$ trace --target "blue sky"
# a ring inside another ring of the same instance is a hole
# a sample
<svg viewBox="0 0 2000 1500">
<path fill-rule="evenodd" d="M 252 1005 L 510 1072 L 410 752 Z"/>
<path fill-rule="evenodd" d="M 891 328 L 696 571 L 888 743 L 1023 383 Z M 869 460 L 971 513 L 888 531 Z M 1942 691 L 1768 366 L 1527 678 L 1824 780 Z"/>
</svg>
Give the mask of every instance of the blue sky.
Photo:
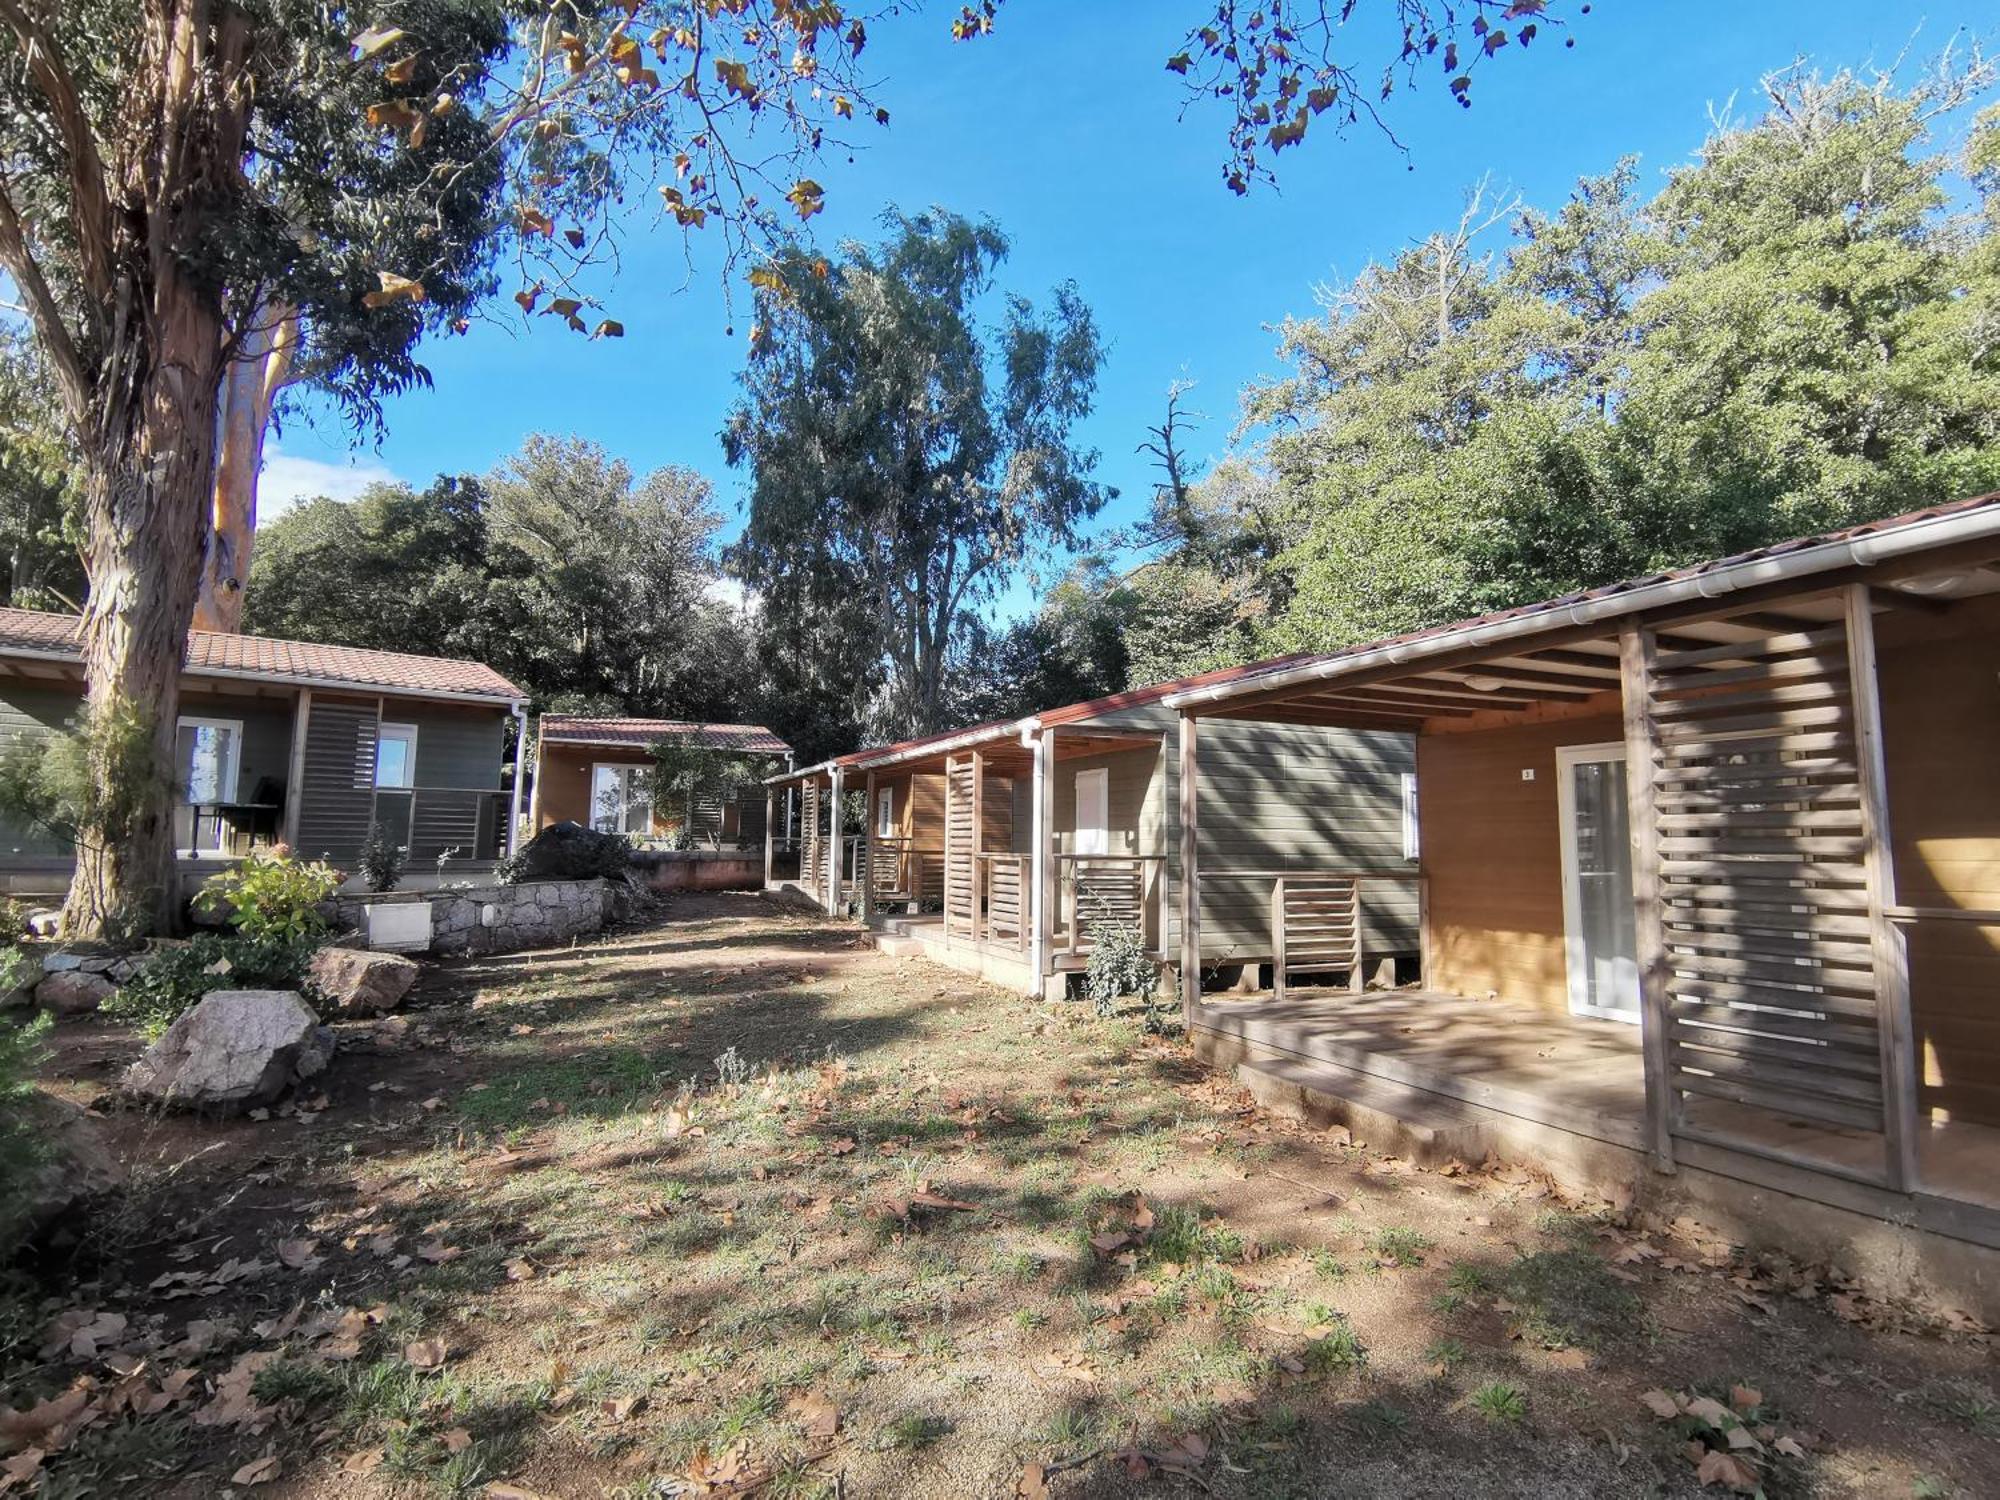
<svg viewBox="0 0 2000 1500">
<path fill-rule="evenodd" d="M 1189 403 L 1209 416 L 1196 441 L 1211 458 L 1225 451 L 1241 388 L 1277 368 L 1271 326 L 1289 313 L 1311 313 L 1314 285 L 1344 278 L 1455 218 L 1467 187 L 1485 175 L 1537 205 L 1556 206 L 1577 178 L 1637 152 L 1647 184 L 1699 146 L 1713 108 L 1756 114 L 1759 76 L 1805 53 L 1826 70 L 1929 57 L 1960 29 L 1993 18 L 1988 5 L 1837 0 L 1763 0 L 1718 9 L 1644 0 L 1601 0 L 1571 25 L 1572 49 L 1555 33 L 1480 68 L 1471 111 L 1453 106 L 1436 76 L 1391 102 L 1391 119 L 1411 150 L 1407 160 L 1373 132 L 1316 135 L 1281 159 L 1282 187 L 1238 199 L 1221 185 L 1225 116 L 1199 105 L 1177 121 L 1182 96 L 1162 65 L 1205 0 L 1007 0 L 996 34 L 973 45 L 953 44 L 946 29 L 955 6 L 939 3 L 876 28 L 868 55 L 893 126 L 862 133 L 868 149 L 818 170 L 829 200 L 813 226 L 823 243 L 871 234 L 883 205 L 944 207 L 997 220 L 1014 245 L 1001 285 L 1039 298 L 1063 278 L 1077 281 L 1110 348 L 1096 407 L 1081 436 L 1101 452 L 1100 476 L 1123 491 L 1105 522 L 1131 520 L 1150 491 L 1148 460 L 1134 451 L 1177 377 L 1199 383 Z M 486 471 L 533 429 L 587 435 L 643 471 L 672 462 L 700 468 L 715 481 L 732 533 L 739 525 L 743 477 L 724 468 L 717 434 L 734 396 L 747 300 L 739 286 L 734 323 L 715 275 L 689 277 L 677 235 L 636 235 L 606 309 L 628 329 L 622 341 L 587 341 L 539 319 L 529 331 L 478 323 L 470 335 L 426 346 L 436 386 L 395 400 L 381 444 L 358 446 L 335 419 L 288 422 L 265 476 L 266 514 L 293 494 L 350 494 L 367 480 L 391 475 L 422 484 L 438 471 Z M 1370 65 L 1388 54 L 1379 36 L 1358 48 Z M 1018 587 L 1001 606 L 1008 614 L 1031 602 Z"/>
</svg>

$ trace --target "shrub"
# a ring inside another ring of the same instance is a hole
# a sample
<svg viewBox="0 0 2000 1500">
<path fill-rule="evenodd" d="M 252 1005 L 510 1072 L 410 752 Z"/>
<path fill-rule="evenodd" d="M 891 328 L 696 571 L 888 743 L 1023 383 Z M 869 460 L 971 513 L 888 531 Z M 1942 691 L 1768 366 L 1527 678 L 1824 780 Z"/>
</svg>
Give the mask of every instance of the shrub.
<svg viewBox="0 0 2000 1500">
<path fill-rule="evenodd" d="M 378 821 L 371 824 L 357 859 L 357 868 L 367 889 L 372 892 L 386 892 L 395 889 L 401 879 L 409 849 L 393 841 L 384 825 Z"/>
<path fill-rule="evenodd" d="M 27 1180 L 41 1166 L 44 1154 L 42 1130 L 34 1117 L 35 1071 L 42 1057 L 42 1040 L 53 1019 L 44 1014 L 22 1022 L 0 1018 L 0 1205 L 16 1205 L 24 1202 Z M 10 1231 L 18 1232 L 18 1223 L 10 1224 L 12 1215 L 0 1210 L 0 1250 L 5 1250 Z"/>
<path fill-rule="evenodd" d="M 204 914 L 226 913 L 227 922 L 246 937 L 300 939 L 325 933 L 329 924 L 323 906 L 341 886 L 343 875 L 322 861 L 300 861 L 283 846 L 255 852 L 235 868 L 212 878 L 194 898 L 195 910 Z"/>
<path fill-rule="evenodd" d="M 101 1012 L 137 1024 L 149 1037 L 158 1035 L 209 992 L 236 989 L 283 989 L 300 991 L 311 1004 L 317 998 L 306 982 L 307 967 L 319 944 L 315 935 L 301 936 L 199 933 L 187 942 L 159 950 L 145 961 L 136 974 L 103 1002 Z"/>
<path fill-rule="evenodd" d="M 540 879 L 569 880 L 622 875 L 630 865 L 633 848 L 623 836 L 592 830 L 573 822 L 561 822 L 541 831 L 498 867 L 499 878 L 508 884 Z"/>
<path fill-rule="evenodd" d="M 36 957 L 22 951 L 18 946 L 0 946 L 0 1005 L 4 1005 L 7 996 L 13 991 L 29 989 L 42 978 L 42 965 Z"/>
<path fill-rule="evenodd" d="M 1085 972 L 1084 992 L 1100 1017 L 1110 1017 L 1116 1000 L 1131 993 L 1149 1005 L 1158 987 L 1158 968 L 1146 953 L 1140 931 L 1132 925 L 1101 919 L 1092 922 L 1088 929 L 1091 945 Z"/>
</svg>

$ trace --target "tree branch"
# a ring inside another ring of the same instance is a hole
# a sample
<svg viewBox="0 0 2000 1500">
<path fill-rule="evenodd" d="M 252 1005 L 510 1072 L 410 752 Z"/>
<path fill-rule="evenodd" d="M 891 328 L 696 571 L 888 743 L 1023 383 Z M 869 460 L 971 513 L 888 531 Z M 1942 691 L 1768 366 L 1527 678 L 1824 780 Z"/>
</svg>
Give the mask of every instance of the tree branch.
<svg viewBox="0 0 2000 1500">
<path fill-rule="evenodd" d="M 113 213 L 106 186 L 102 160 L 91 126 L 66 65 L 50 39 L 16 0 L 0 0 L 0 22 L 14 32 L 28 71 L 50 107 L 68 154 L 71 186 L 71 217 L 77 240 L 79 263 L 85 288 L 96 301 L 108 297 L 112 287 L 111 252 Z"/>
<path fill-rule="evenodd" d="M 70 331 L 62 319 L 60 308 L 28 245 L 8 185 L 0 179 L 0 260 L 26 299 L 26 311 L 58 375 L 72 419 L 81 427 L 90 407 L 91 384 Z"/>
</svg>

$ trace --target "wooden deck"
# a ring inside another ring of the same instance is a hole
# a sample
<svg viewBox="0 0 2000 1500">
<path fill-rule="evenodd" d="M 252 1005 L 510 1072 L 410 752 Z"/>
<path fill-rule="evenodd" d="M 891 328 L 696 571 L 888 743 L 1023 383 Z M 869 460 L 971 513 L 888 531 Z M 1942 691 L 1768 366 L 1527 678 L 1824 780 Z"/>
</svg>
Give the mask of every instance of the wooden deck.
<svg viewBox="0 0 2000 1500">
<path fill-rule="evenodd" d="M 1609 1021 L 1555 1015 L 1515 1001 L 1469 999 L 1420 989 L 1360 994 L 1326 989 L 1290 991 L 1282 1001 L 1267 994 L 1236 1000 L 1204 995 L 1195 1025 L 1262 1047 L 1629 1147 L 1642 1149 L 1644 1091 L 1638 1027 Z"/>
<path fill-rule="evenodd" d="M 1331 1067 L 1394 1085 L 1417 1114 L 1426 1098 L 1470 1105 L 1642 1153 L 1646 1150 L 1640 1030 L 1636 1025 L 1565 1015 L 1507 999 L 1480 1000 L 1416 989 L 1361 994 L 1321 989 L 1234 999 L 1205 995 L 1195 1017 L 1196 1028 L 1311 1065 Z M 1908 1195 L 1823 1176 L 1806 1196 L 1881 1216 L 1907 1211 L 1915 1222 L 1985 1244 L 2000 1244 L 2000 1131 L 1962 1121 L 1922 1127 L 1916 1140 L 1920 1188 Z M 1724 1100 L 1704 1099 L 1692 1113 L 1714 1134 L 1824 1162 L 1829 1170 L 1855 1172 L 1880 1155 L 1880 1135 L 1786 1119 Z M 1689 1164 L 1796 1192 L 1809 1174 L 1759 1165 L 1742 1154 L 1682 1144 Z"/>
</svg>

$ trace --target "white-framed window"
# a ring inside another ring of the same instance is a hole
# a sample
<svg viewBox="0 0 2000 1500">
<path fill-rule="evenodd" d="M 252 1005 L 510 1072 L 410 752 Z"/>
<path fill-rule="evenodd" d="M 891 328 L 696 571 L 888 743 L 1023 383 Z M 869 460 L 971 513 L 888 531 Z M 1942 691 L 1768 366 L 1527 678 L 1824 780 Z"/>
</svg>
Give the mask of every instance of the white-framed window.
<svg viewBox="0 0 2000 1500">
<path fill-rule="evenodd" d="M 386 723 L 378 725 L 375 786 L 384 789 L 407 789 L 413 787 L 418 729 L 414 724 Z"/>
<path fill-rule="evenodd" d="M 884 786 L 878 789 L 876 815 L 876 832 L 878 837 L 891 837 L 897 832 L 894 786 Z"/>
<path fill-rule="evenodd" d="M 1109 853 L 1108 769 L 1101 767 L 1077 772 L 1075 778 L 1075 854 L 1100 855 Z"/>
<path fill-rule="evenodd" d="M 648 767 L 641 765 L 616 765 L 598 763 L 592 767 L 590 820 L 592 828 L 602 832 L 641 834 L 651 832 L 652 808 L 647 782 Z"/>
<path fill-rule="evenodd" d="M 243 721 L 199 716 L 182 716 L 177 723 L 177 777 L 182 801 L 193 809 L 232 803 L 237 801 L 243 731 Z M 223 846 L 223 817 L 209 815 L 192 817 L 189 827 L 189 846 L 196 850 L 220 850 Z"/>
<path fill-rule="evenodd" d="M 1418 801 L 1417 778 L 1415 772 L 1404 772 L 1400 777 L 1403 856 L 1406 860 L 1417 861 L 1420 857 L 1420 827 Z"/>
</svg>

